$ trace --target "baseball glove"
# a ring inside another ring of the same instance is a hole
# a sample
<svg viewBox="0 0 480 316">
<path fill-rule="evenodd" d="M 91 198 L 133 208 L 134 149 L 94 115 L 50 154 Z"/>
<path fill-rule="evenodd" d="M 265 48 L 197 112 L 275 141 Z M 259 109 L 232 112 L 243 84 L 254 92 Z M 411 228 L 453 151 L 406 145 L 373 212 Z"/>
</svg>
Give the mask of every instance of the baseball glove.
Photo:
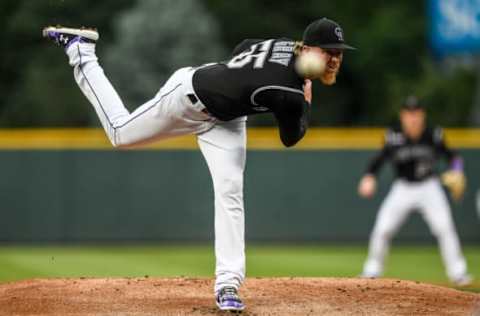
<svg viewBox="0 0 480 316">
<path fill-rule="evenodd" d="M 450 193 L 453 200 L 458 201 L 462 198 L 466 188 L 466 179 L 464 173 L 460 171 L 449 170 L 443 173 L 441 177 L 442 182 L 447 188 Z"/>
</svg>

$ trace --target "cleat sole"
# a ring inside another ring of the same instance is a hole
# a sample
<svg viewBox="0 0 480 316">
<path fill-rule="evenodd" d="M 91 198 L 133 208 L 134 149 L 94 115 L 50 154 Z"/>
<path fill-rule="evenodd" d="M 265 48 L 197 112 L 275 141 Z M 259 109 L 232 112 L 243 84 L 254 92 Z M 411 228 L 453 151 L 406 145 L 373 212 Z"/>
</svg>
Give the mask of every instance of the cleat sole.
<svg viewBox="0 0 480 316">
<path fill-rule="evenodd" d="M 99 34 L 97 30 L 92 28 L 79 28 L 81 29 L 70 28 L 58 26 L 47 26 L 49 27 L 45 27 L 42 31 L 42 36 L 44 37 L 48 37 L 48 33 L 51 32 L 55 32 L 74 35 L 83 37 L 84 38 L 91 40 L 96 41 L 99 39 Z"/>
</svg>

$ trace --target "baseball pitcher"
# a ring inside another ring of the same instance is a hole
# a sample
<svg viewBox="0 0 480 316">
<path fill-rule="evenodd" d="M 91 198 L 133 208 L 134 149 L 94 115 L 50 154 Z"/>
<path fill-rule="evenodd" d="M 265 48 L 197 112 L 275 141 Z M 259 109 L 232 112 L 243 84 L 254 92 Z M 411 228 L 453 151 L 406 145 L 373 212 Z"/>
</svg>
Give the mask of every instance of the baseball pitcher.
<svg viewBox="0 0 480 316">
<path fill-rule="evenodd" d="M 127 147 L 185 134 L 196 134 L 201 151 L 208 165 L 213 182 L 215 201 L 215 239 L 216 273 L 215 292 L 217 306 L 222 310 L 243 311 L 244 305 L 237 292 L 245 277 L 243 176 L 246 156 L 246 116 L 270 111 L 277 119 L 282 143 L 287 147 L 295 145 L 305 135 L 312 94 L 310 79 L 318 79 L 328 86 L 334 84 L 342 62 L 344 49 L 354 49 L 345 44 L 342 29 L 336 22 L 323 18 L 312 23 L 305 30 L 302 43 L 285 38 L 275 39 L 248 39 L 239 44 L 234 50 L 229 60 L 197 67 L 186 67 L 175 72 L 152 99 L 129 113 L 99 64 L 94 50 L 99 37 L 97 30 L 56 27 L 45 27 L 42 35 L 63 47 L 73 68 L 76 82 L 95 110 L 110 141 L 116 147 Z M 295 67 L 303 59 L 300 67 Z"/>
<path fill-rule="evenodd" d="M 447 198 L 441 186 L 441 179 L 450 191 L 453 199 L 457 200 L 461 198 L 465 188 L 465 179 L 463 171 L 463 162 L 459 154 L 449 149 L 445 144 L 442 130 L 438 128 L 430 128 L 425 125 L 425 111 L 415 96 L 410 96 L 405 101 L 400 112 L 400 120 L 401 126 L 390 129 L 386 132 L 384 148 L 370 161 L 366 174 L 361 180 L 359 186 L 359 195 L 367 198 L 374 195 L 376 187 L 376 176 L 381 166 L 387 159 L 393 163 L 396 174 L 396 178 L 387 196 L 380 207 L 370 239 L 368 257 L 365 263 L 362 277 L 378 277 L 382 275 L 384 266 L 384 259 L 388 251 L 390 241 L 412 210 L 418 210 L 425 220 L 438 241 L 440 250 L 446 269 L 447 275 L 454 285 L 465 286 L 472 282 L 467 272 L 467 266 L 460 247 Z M 435 167 L 436 162 L 440 157 L 444 157 L 448 160 L 450 168 L 439 180 Z"/>
</svg>

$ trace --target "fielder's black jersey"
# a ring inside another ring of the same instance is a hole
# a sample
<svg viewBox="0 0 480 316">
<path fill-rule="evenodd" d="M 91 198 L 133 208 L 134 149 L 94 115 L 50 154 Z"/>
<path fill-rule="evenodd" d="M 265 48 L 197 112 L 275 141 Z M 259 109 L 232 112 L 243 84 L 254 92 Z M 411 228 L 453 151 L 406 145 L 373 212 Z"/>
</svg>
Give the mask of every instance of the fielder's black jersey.
<svg viewBox="0 0 480 316">
<path fill-rule="evenodd" d="M 444 156 L 450 163 L 458 155 L 446 146 L 444 139 L 443 130 L 440 128 L 426 128 L 419 140 L 413 141 L 406 136 L 400 128 L 392 128 L 386 132 L 384 146 L 380 152 L 372 159 L 368 167 L 367 172 L 375 175 L 386 160 L 390 160 L 393 164 L 396 172 L 396 177 L 412 182 L 417 182 L 422 181 L 432 176 L 436 175 L 436 162 L 440 156 Z"/>
<path fill-rule="evenodd" d="M 193 86 L 196 93 L 209 112 L 215 117 L 225 122 L 242 116 L 269 112 L 273 112 L 279 125 L 281 139 L 285 146 L 291 146 L 297 143 L 305 134 L 307 127 L 307 122 L 310 105 L 305 101 L 303 89 L 304 79 L 297 74 L 294 66 L 296 57 L 294 53 L 295 41 L 283 38 L 269 40 L 251 39 L 245 40 L 236 47 L 229 61 L 206 65 L 198 68 L 193 77 Z"/>
</svg>

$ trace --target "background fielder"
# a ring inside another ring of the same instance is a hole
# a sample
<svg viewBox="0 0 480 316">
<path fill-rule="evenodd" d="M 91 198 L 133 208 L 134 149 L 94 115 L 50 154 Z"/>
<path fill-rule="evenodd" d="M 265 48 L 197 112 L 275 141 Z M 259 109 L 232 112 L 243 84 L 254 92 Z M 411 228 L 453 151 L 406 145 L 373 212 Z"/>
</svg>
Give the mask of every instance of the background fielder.
<svg viewBox="0 0 480 316">
<path fill-rule="evenodd" d="M 95 50 L 98 32 L 91 30 L 50 27 L 44 29 L 43 34 L 65 48 L 78 85 L 95 109 L 108 137 L 114 146 L 126 147 L 184 134 L 197 134 L 200 148 L 207 162 L 213 181 L 215 200 L 215 236 L 216 276 L 215 289 L 218 308 L 225 310 L 241 310 L 245 307 L 236 292 L 245 278 L 243 178 L 246 154 L 246 115 L 269 112 L 274 114 L 278 122 L 282 142 L 287 146 L 294 146 L 305 134 L 311 98 L 311 79 L 319 79 L 326 85 L 334 84 L 343 58 L 343 50 L 353 48 L 345 44 L 341 27 L 333 21 L 324 18 L 311 23 L 305 31 L 302 44 L 286 38 L 265 40 L 257 39 L 246 40 L 236 47 L 229 61 L 206 65 L 196 68 L 188 67 L 177 70 L 163 86 L 154 98 L 130 114 L 99 65 Z M 297 73 L 295 66 L 297 61 L 312 53 L 316 54 L 318 62 L 325 64 L 322 73 L 308 74 Z"/>
<path fill-rule="evenodd" d="M 376 175 L 384 162 L 388 160 L 392 161 L 396 172 L 395 179 L 390 191 L 380 207 L 370 239 L 368 257 L 365 263 L 362 277 L 378 277 L 382 275 L 384 267 L 384 260 L 389 248 L 390 241 L 410 213 L 414 210 L 418 210 L 425 220 L 438 241 L 447 275 L 452 282 L 458 285 L 466 285 L 471 282 L 471 278 L 467 273 L 467 265 L 460 248 L 459 240 L 457 236 L 448 202 L 436 172 L 435 165 L 440 155 L 448 160 L 451 170 L 445 174 L 444 180 L 452 189 L 452 197 L 459 199 L 462 195 L 464 186 L 463 161 L 459 155 L 448 148 L 445 144 L 442 129 L 425 127 L 425 112 L 415 96 L 411 96 L 406 99 L 400 112 L 400 118 L 401 126 L 390 129 L 386 132 L 384 148 L 371 160 L 365 176 L 361 180 L 359 186 L 359 194 L 364 197 L 372 197 L 376 188 Z"/>
</svg>

